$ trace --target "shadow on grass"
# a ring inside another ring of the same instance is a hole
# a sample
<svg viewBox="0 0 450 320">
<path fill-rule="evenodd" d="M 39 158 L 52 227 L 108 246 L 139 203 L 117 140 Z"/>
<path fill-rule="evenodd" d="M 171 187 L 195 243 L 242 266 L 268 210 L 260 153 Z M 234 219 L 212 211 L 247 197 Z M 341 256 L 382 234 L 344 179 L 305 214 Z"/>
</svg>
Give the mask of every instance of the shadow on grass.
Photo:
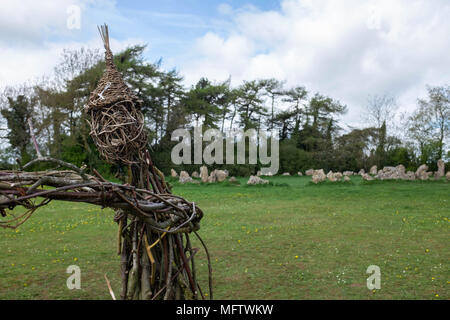
<svg viewBox="0 0 450 320">
<path fill-rule="evenodd" d="M 385 180 L 373 180 L 369 181 L 365 180 L 362 180 L 360 184 L 363 185 L 370 185 L 391 184 L 397 184 L 401 185 L 406 184 L 445 184 L 450 183 L 444 179 L 434 180 L 435 179 L 425 180 L 403 180 L 397 179 L 399 180 L 391 179 L 387 179 Z"/>
<path fill-rule="evenodd" d="M 351 181 L 339 181 L 333 182 L 326 180 L 328 181 L 324 181 L 317 183 L 317 184 L 311 181 L 310 180 L 307 184 L 307 186 L 319 187 L 317 186 L 351 186 L 355 185 L 355 182 Z"/>
<path fill-rule="evenodd" d="M 278 183 L 270 181 L 268 182 L 270 183 L 262 184 L 247 184 L 243 185 L 246 187 L 253 188 L 259 188 L 276 187 L 290 187 L 292 186 L 287 183 Z"/>
</svg>

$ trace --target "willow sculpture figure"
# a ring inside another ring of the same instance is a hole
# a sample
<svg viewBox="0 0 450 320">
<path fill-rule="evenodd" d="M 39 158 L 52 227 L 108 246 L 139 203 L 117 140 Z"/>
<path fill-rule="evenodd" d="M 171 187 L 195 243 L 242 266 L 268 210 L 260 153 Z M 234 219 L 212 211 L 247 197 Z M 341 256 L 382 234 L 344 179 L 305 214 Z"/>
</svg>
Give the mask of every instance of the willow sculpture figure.
<svg viewBox="0 0 450 320">
<path fill-rule="evenodd" d="M 88 175 L 84 170 L 63 161 L 45 157 L 40 157 L 23 166 L 20 171 L 0 171 L 0 226 L 6 228 L 16 228 L 32 216 L 36 209 L 47 204 L 53 200 L 84 202 L 115 209 L 114 219 L 118 224 L 118 253 L 121 257 L 121 299 L 205 299 L 205 295 L 198 284 L 194 257 L 198 250 L 192 247 L 190 236 L 194 233 L 205 250 L 208 261 L 210 299 L 213 299 L 212 286 L 212 273 L 209 254 L 204 242 L 197 233 L 204 212 L 193 203 L 172 194 L 164 176 L 153 163 L 147 148 L 147 135 L 144 125 L 144 118 L 140 110 L 141 102 L 126 84 L 114 64 L 109 42 L 108 26 L 104 25 L 98 28 L 104 43 L 106 66 L 104 73 L 96 88 L 90 95 L 85 111 L 89 116 L 90 134 L 100 153 L 108 162 L 126 166 L 128 170 L 128 184 L 119 184 L 107 181 L 94 169 L 92 175 Z M 37 162 L 53 162 L 70 170 L 31 172 L 23 171 Z M 23 214 L 15 216 L 13 210 L 16 206 L 23 206 L 28 210 Z M 53 188 L 44 190 L 37 190 L 44 185 Z"/>
</svg>

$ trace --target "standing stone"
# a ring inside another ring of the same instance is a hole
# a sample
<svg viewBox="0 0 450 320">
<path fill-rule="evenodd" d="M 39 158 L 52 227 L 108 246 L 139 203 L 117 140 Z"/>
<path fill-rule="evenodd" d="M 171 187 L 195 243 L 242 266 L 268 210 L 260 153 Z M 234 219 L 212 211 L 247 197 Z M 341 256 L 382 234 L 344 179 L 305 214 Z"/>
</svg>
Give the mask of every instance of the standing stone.
<svg viewBox="0 0 450 320">
<path fill-rule="evenodd" d="M 230 177 L 228 181 L 232 183 L 238 182 L 237 181 L 237 179 L 233 176 L 231 177 Z"/>
<path fill-rule="evenodd" d="M 215 170 L 215 173 L 216 179 L 218 182 L 222 182 L 222 181 L 226 180 L 227 176 L 227 173 L 223 170 Z"/>
<path fill-rule="evenodd" d="M 326 176 L 329 181 L 333 182 L 337 181 L 336 180 L 334 176 L 334 173 L 331 171 L 329 171 Z"/>
<path fill-rule="evenodd" d="M 179 182 L 183 184 L 184 183 L 188 182 L 192 182 L 193 181 L 192 179 L 186 171 L 181 171 L 180 174 L 179 178 Z"/>
<path fill-rule="evenodd" d="M 371 175 L 377 175 L 378 171 L 377 173 L 377 166 L 375 165 L 371 167 L 369 173 Z"/>
<path fill-rule="evenodd" d="M 211 172 L 208 178 L 207 177 L 207 182 L 210 183 L 215 183 L 217 180 L 216 174 L 216 170 L 215 170 L 211 171 Z"/>
<path fill-rule="evenodd" d="M 332 173 L 332 178 L 330 179 L 329 177 L 329 180 L 334 182 L 341 181 L 343 176 L 344 175 L 340 172 L 334 172 L 336 173 Z"/>
<path fill-rule="evenodd" d="M 305 174 L 308 176 L 312 176 L 313 175 L 315 170 L 313 169 L 308 169 L 310 170 L 306 170 Z"/>
<path fill-rule="evenodd" d="M 405 180 L 414 180 L 415 178 L 415 174 L 414 173 L 410 171 L 406 172 L 406 168 L 402 165 L 398 165 L 400 166 L 397 166 L 400 177 L 400 179 Z M 413 179 L 410 178 L 414 177 Z"/>
<path fill-rule="evenodd" d="M 303 176 L 303 173 L 299 171 L 298 174 L 298 176 Z"/>
<path fill-rule="evenodd" d="M 259 178 L 262 174 L 262 171 L 260 170 L 258 172 L 257 170 L 257 175 Z"/>
<path fill-rule="evenodd" d="M 443 177 L 445 174 L 445 162 L 441 159 L 437 161 L 438 170 L 435 174 L 435 179 L 439 179 Z"/>
<path fill-rule="evenodd" d="M 314 170 L 312 176 L 312 182 L 316 184 L 320 182 L 322 182 L 326 180 L 327 176 L 325 174 L 323 169 L 319 169 L 321 170 Z"/>
<path fill-rule="evenodd" d="M 415 178 L 415 173 L 411 171 L 410 171 L 406 172 L 406 173 L 403 179 L 405 180 L 409 180 L 411 181 L 415 180 L 416 176 Z"/>
<path fill-rule="evenodd" d="M 354 173 L 351 171 L 344 171 L 343 174 L 343 176 L 352 176 Z"/>
<path fill-rule="evenodd" d="M 171 169 L 171 177 L 177 177 L 178 176 L 177 172 L 173 169 Z"/>
<path fill-rule="evenodd" d="M 446 178 L 449 182 L 450 180 L 450 172 L 449 170 L 446 174 Z"/>
<path fill-rule="evenodd" d="M 400 178 L 403 178 L 404 177 L 406 173 L 406 169 L 404 165 L 401 164 L 396 167 L 397 173 L 398 174 Z"/>
<path fill-rule="evenodd" d="M 370 175 L 366 173 L 363 173 L 362 176 L 363 179 L 367 181 L 371 181 L 375 179 Z"/>
<path fill-rule="evenodd" d="M 202 166 L 200 169 L 200 177 L 202 182 L 204 183 L 208 182 L 208 170 L 206 166 Z"/>
<path fill-rule="evenodd" d="M 194 178 L 198 178 L 199 177 L 199 173 L 196 171 L 195 171 L 190 175 Z"/>
<path fill-rule="evenodd" d="M 347 182 L 351 180 L 350 179 L 348 175 L 345 175 L 343 179 L 346 183 Z"/>
<path fill-rule="evenodd" d="M 415 174 L 417 179 L 423 180 L 427 180 L 429 176 L 427 172 L 428 168 L 428 166 L 426 164 L 422 164 L 417 170 Z"/>
<path fill-rule="evenodd" d="M 261 178 L 257 176 L 255 176 L 251 175 L 247 183 L 249 185 L 264 184 L 268 184 L 269 182 L 269 180 L 266 180 Z"/>
<path fill-rule="evenodd" d="M 329 181 L 334 182 L 341 181 L 341 180 L 343 176 L 344 175 L 340 172 L 336 172 L 334 173 L 331 171 L 329 171 L 327 175 L 327 177 Z"/>
<path fill-rule="evenodd" d="M 400 166 L 395 167 L 389 166 L 384 167 L 383 169 L 378 171 L 378 173 L 376 177 L 377 178 L 381 180 L 389 180 L 393 179 L 395 180 L 400 179 L 405 175 L 404 170 L 406 169 L 401 164 L 401 168 Z"/>
<path fill-rule="evenodd" d="M 290 176 L 290 173 L 288 172 L 286 172 L 281 175 L 285 176 Z"/>
<path fill-rule="evenodd" d="M 360 169 L 360 172 L 359 170 L 358 175 L 359 175 L 363 176 L 361 175 L 365 174 L 365 170 L 364 169 Z"/>
<path fill-rule="evenodd" d="M 180 174 L 180 178 L 185 178 L 190 177 L 188 172 L 184 171 L 181 171 Z"/>
</svg>

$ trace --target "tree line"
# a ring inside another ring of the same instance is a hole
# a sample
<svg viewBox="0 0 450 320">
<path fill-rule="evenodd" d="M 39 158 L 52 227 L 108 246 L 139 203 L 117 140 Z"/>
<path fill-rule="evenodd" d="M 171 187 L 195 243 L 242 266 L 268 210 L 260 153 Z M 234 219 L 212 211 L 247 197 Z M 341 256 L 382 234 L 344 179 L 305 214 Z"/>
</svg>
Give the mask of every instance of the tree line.
<svg viewBox="0 0 450 320">
<path fill-rule="evenodd" d="M 450 159 L 448 144 L 450 129 L 450 85 L 427 87 L 428 98 L 418 100 L 416 108 L 412 113 L 402 115 L 400 130 L 394 130 L 397 122 L 393 121 L 397 109 L 395 99 L 387 95 L 376 95 L 369 97 L 364 110 L 363 128 L 343 128 L 340 118 L 348 109 L 346 105 L 324 94 L 311 92 L 303 86 L 287 87 L 285 82 L 277 79 L 261 79 L 244 81 L 238 86 L 231 86 L 231 79 L 221 82 L 215 82 L 204 77 L 187 89 L 183 84 L 183 76 L 175 70 L 163 70 L 161 60 L 154 63 L 145 60 L 143 54 L 145 46 L 138 45 L 130 47 L 115 55 L 115 63 L 127 83 L 143 101 L 142 108 L 149 137 L 149 146 L 156 165 L 166 173 L 172 168 L 190 171 L 199 169 L 191 165 L 172 165 L 170 158 L 171 149 L 177 142 L 171 141 L 171 133 L 178 128 L 190 129 L 201 124 L 203 129 L 215 128 L 224 132 L 233 128 L 274 130 L 278 131 L 280 144 L 280 171 L 294 173 L 312 168 L 322 168 L 335 171 L 367 169 L 373 165 L 382 166 L 402 164 L 411 171 L 424 162 L 434 169 L 438 159 Z M 0 167 L 10 169 L 18 166 L 16 159 L 22 164 L 37 156 L 31 140 L 31 127 L 36 137 L 41 153 L 76 164 L 96 168 L 106 175 L 117 174 L 125 170 L 118 166 L 108 164 L 101 160 L 89 135 L 89 129 L 83 109 L 91 91 L 96 87 L 105 67 L 102 55 L 98 50 L 82 49 L 78 50 L 64 50 L 61 60 L 55 67 L 53 76 L 33 84 L 4 88 L 0 98 L 1 148 Z M 234 175 L 252 175 L 259 169 L 259 165 L 216 165 L 229 170 Z"/>
</svg>

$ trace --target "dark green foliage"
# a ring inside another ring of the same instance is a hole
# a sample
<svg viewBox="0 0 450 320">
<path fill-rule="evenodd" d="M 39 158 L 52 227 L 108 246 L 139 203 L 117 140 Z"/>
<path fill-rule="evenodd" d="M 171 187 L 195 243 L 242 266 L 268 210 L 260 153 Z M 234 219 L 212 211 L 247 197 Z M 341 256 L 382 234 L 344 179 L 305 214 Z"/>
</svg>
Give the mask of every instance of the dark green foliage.
<svg viewBox="0 0 450 320">
<path fill-rule="evenodd" d="M 203 127 L 210 128 L 218 128 L 219 124 L 223 123 L 222 119 L 226 114 L 228 109 L 229 99 L 228 87 L 227 83 L 224 83 L 217 85 L 212 84 L 207 78 L 201 78 L 195 86 L 194 86 L 187 92 L 182 101 L 187 112 L 193 119 L 196 125 L 202 123 Z"/>
<path fill-rule="evenodd" d="M 6 136 L 13 150 L 17 150 L 21 160 L 25 163 L 31 160 L 30 150 L 30 142 L 31 136 L 28 121 L 32 119 L 33 114 L 34 98 L 29 98 L 23 95 L 19 95 L 17 98 L 7 97 L 8 105 L 6 108 L 2 108 L 1 112 L 2 116 L 6 119 L 9 130 L 8 134 Z"/>
<path fill-rule="evenodd" d="M 183 77 L 176 70 L 162 71 L 161 60 L 151 64 L 144 59 L 145 46 L 135 45 L 115 55 L 114 62 L 128 84 L 143 102 L 141 108 L 145 118 L 150 149 L 155 163 L 167 176 L 172 168 L 178 172 L 184 170 L 188 172 L 199 171 L 200 164 L 188 164 L 174 165 L 171 160 L 171 150 L 179 142 L 171 141 L 171 133 L 178 128 L 190 129 L 201 124 L 203 132 L 210 128 L 216 128 L 225 133 L 230 129 L 259 129 L 277 132 L 280 140 L 279 172 L 302 173 L 311 168 L 338 171 L 368 169 L 373 165 L 380 167 L 402 164 L 409 170 L 415 170 L 421 163 L 427 163 L 431 170 L 436 170 L 436 161 L 446 155 L 450 159 L 445 143 L 448 134 L 449 120 L 448 103 L 449 87 L 428 88 L 429 98 L 418 102 L 420 107 L 408 120 L 406 131 L 410 138 L 409 144 L 390 135 L 384 117 L 376 118 L 375 127 L 341 129 L 339 117 L 347 112 L 347 107 L 329 96 L 317 93 L 309 97 L 305 87 L 297 86 L 285 89 L 285 82 L 274 79 L 258 79 L 246 81 L 235 87 L 231 87 L 231 79 L 217 83 L 205 78 L 199 79 L 197 83 L 188 89 L 183 86 Z M 81 49 L 72 51 L 64 50 L 62 62 L 55 67 L 55 86 L 48 83 L 36 86 L 24 94 L 5 93 L 2 98 L 1 114 L 7 127 L 3 137 L 8 143 L 3 146 L 2 167 L 8 168 L 14 165 L 16 156 L 24 163 L 34 157 L 27 120 L 32 118 L 41 153 L 80 165 L 86 164 L 89 169 L 96 168 L 104 175 L 120 177 L 126 169 L 106 163 L 101 159 L 89 135 L 90 130 L 83 108 L 90 94 L 96 86 L 105 68 L 102 55 L 98 51 Z M 261 169 L 261 164 L 248 164 L 248 147 L 246 164 L 216 164 L 208 166 L 208 170 L 225 169 L 233 176 L 249 176 Z M 386 100 L 375 100 L 379 104 Z M 204 142 L 203 148 L 210 143 Z"/>
</svg>

